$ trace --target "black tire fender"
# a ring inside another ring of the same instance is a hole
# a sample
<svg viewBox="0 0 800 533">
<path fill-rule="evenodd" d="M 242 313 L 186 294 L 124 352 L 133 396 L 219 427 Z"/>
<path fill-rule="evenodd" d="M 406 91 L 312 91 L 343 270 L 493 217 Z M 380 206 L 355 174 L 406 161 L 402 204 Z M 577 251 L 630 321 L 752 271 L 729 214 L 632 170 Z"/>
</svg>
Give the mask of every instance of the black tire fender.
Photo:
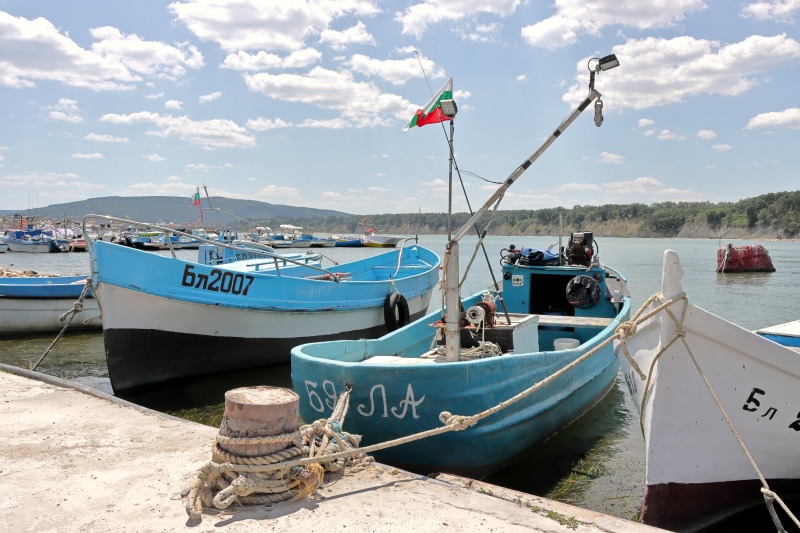
<svg viewBox="0 0 800 533">
<path fill-rule="evenodd" d="M 410 320 L 409 307 L 406 299 L 400 292 L 393 292 L 386 297 L 384 304 L 384 318 L 387 331 L 391 332 L 408 324 Z"/>
</svg>

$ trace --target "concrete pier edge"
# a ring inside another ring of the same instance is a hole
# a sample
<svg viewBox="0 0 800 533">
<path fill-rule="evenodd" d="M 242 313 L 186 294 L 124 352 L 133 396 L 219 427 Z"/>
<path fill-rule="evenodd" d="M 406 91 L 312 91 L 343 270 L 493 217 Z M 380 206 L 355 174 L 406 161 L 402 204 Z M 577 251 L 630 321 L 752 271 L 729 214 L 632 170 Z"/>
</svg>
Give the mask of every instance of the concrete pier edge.
<svg viewBox="0 0 800 533">
<path fill-rule="evenodd" d="M 420 531 L 485 530 L 530 532 L 637 533 L 664 531 L 638 523 L 462 477 L 443 474 L 431 478 L 377 463 L 363 472 L 345 475 L 325 486 L 317 497 L 283 504 L 235 507 L 224 511 L 204 510 L 202 522 L 188 519 L 181 496 L 199 468 L 209 460 L 216 429 L 140 406 L 75 382 L 0 363 L 0 415 L 13 423 L 7 426 L 8 435 L 0 441 L 0 479 L 10 496 L 0 503 L 8 531 L 173 531 L 177 530 L 278 531 L 324 524 L 326 529 L 346 527 L 350 531 L 416 530 Z M 52 390 L 30 383 L 13 383 L 4 373 L 50 386 Z M 103 400 L 124 409 L 103 407 Z M 156 448 L 165 437 L 170 439 L 162 448 Z M 70 390 L 88 397 L 72 395 Z"/>
</svg>

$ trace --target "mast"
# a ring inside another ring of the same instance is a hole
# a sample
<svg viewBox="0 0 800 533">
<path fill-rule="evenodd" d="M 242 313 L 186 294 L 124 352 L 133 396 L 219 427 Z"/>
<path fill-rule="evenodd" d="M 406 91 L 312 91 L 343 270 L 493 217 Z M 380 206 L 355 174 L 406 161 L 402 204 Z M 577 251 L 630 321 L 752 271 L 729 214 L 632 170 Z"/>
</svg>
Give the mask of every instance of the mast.
<svg viewBox="0 0 800 533">
<path fill-rule="evenodd" d="M 596 100 L 595 109 L 595 124 L 599 127 L 602 123 L 602 107 L 601 94 L 594 89 L 595 74 L 619 66 L 619 62 L 613 53 L 602 58 L 591 58 L 586 66 L 594 60 L 599 61 L 594 70 L 590 68 L 589 94 L 530 157 L 514 170 L 505 181 L 456 233 L 448 242 L 445 252 L 445 287 L 446 361 L 460 361 L 460 314 L 461 302 L 459 294 L 459 242 L 483 217 L 495 204 L 500 202 L 508 189 L 550 146 L 574 121 L 580 114 Z M 452 162 L 452 141 L 451 143 L 451 164 Z"/>
</svg>

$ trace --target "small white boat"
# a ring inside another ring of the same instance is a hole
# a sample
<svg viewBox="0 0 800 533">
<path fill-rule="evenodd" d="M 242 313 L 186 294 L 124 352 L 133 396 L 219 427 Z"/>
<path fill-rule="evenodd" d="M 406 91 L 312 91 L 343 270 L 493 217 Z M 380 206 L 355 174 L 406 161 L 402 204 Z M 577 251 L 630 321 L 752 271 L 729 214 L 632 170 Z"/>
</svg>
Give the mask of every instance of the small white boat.
<svg viewBox="0 0 800 533">
<path fill-rule="evenodd" d="M 18 277 L 0 278 L 0 336 L 5 336 L 60 331 L 67 323 L 60 318 L 71 310 L 79 300 L 87 281 L 87 276 L 61 276 L 57 277 Z M 91 293 L 87 291 L 85 298 L 81 300 L 81 306 L 69 323 L 69 330 L 96 328 L 101 327 L 97 302 L 91 297 Z"/>
<path fill-rule="evenodd" d="M 692 304 L 682 290 L 683 272 L 677 252 L 665 251 L 661 291 L 630 319 L 634 326 L 615 347 L 628 388 L 639 411 L 646 452 L 646 480 L 641 520 L 646 524 L 671 530 L 692 531 L 765 501 L 765 493 L 784 499 L 800 494 L 800 352 L 769 339 L 798 342 L 798 322 L 752 332 Z"/>
<path fill-rule="evenodd" d="M 368 218 L 364 218 L 362 223 L 364 226 L 364 235 L 362 238 L 362 246 L 369 247 L 395 247 L 404 237 L 380 234 L 377 229 L 369 222 Z"/>
</svg>

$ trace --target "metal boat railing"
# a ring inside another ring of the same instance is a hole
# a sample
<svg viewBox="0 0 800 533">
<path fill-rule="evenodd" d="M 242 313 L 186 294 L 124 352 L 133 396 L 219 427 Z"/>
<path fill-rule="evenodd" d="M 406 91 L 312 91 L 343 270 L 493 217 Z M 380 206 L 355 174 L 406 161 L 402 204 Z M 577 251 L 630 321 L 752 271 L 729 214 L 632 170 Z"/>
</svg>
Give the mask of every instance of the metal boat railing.
<svg viewBox="0 0 800 533">
<path fill-rule="evenodd" d="M 165 236 L 165 240 L 173 258 L 177 258 L 170 234 L 182 235 L 187 236 L 207 244 L 230 249 L 236 253 L 245 252 L 263 256 L 274 264 L 276 274 L 280 275 L 280 263 L 289 263 L 300 266 L 304 266 L 328 275 L 330 280 L 339 283 L 338 275 L 326 269 L 307 262 L 310 257 L 304 260 L 290 258 L 277 252 L 273 252 L 243 245 L 235 245 L 222 240 L 213 240 L 172 228 L 161 226 L 157 224 L 131 220 L 107 215 L 87 214 L 82 218 L 82 229 L 90 252 L 95 240 L 87 230 L 87 224 L 89 220 L 98 219 L 129 225 L 138 228 L 143 228 L 147 230 L 155 230 L 163 232 Z"/>
</svg>

